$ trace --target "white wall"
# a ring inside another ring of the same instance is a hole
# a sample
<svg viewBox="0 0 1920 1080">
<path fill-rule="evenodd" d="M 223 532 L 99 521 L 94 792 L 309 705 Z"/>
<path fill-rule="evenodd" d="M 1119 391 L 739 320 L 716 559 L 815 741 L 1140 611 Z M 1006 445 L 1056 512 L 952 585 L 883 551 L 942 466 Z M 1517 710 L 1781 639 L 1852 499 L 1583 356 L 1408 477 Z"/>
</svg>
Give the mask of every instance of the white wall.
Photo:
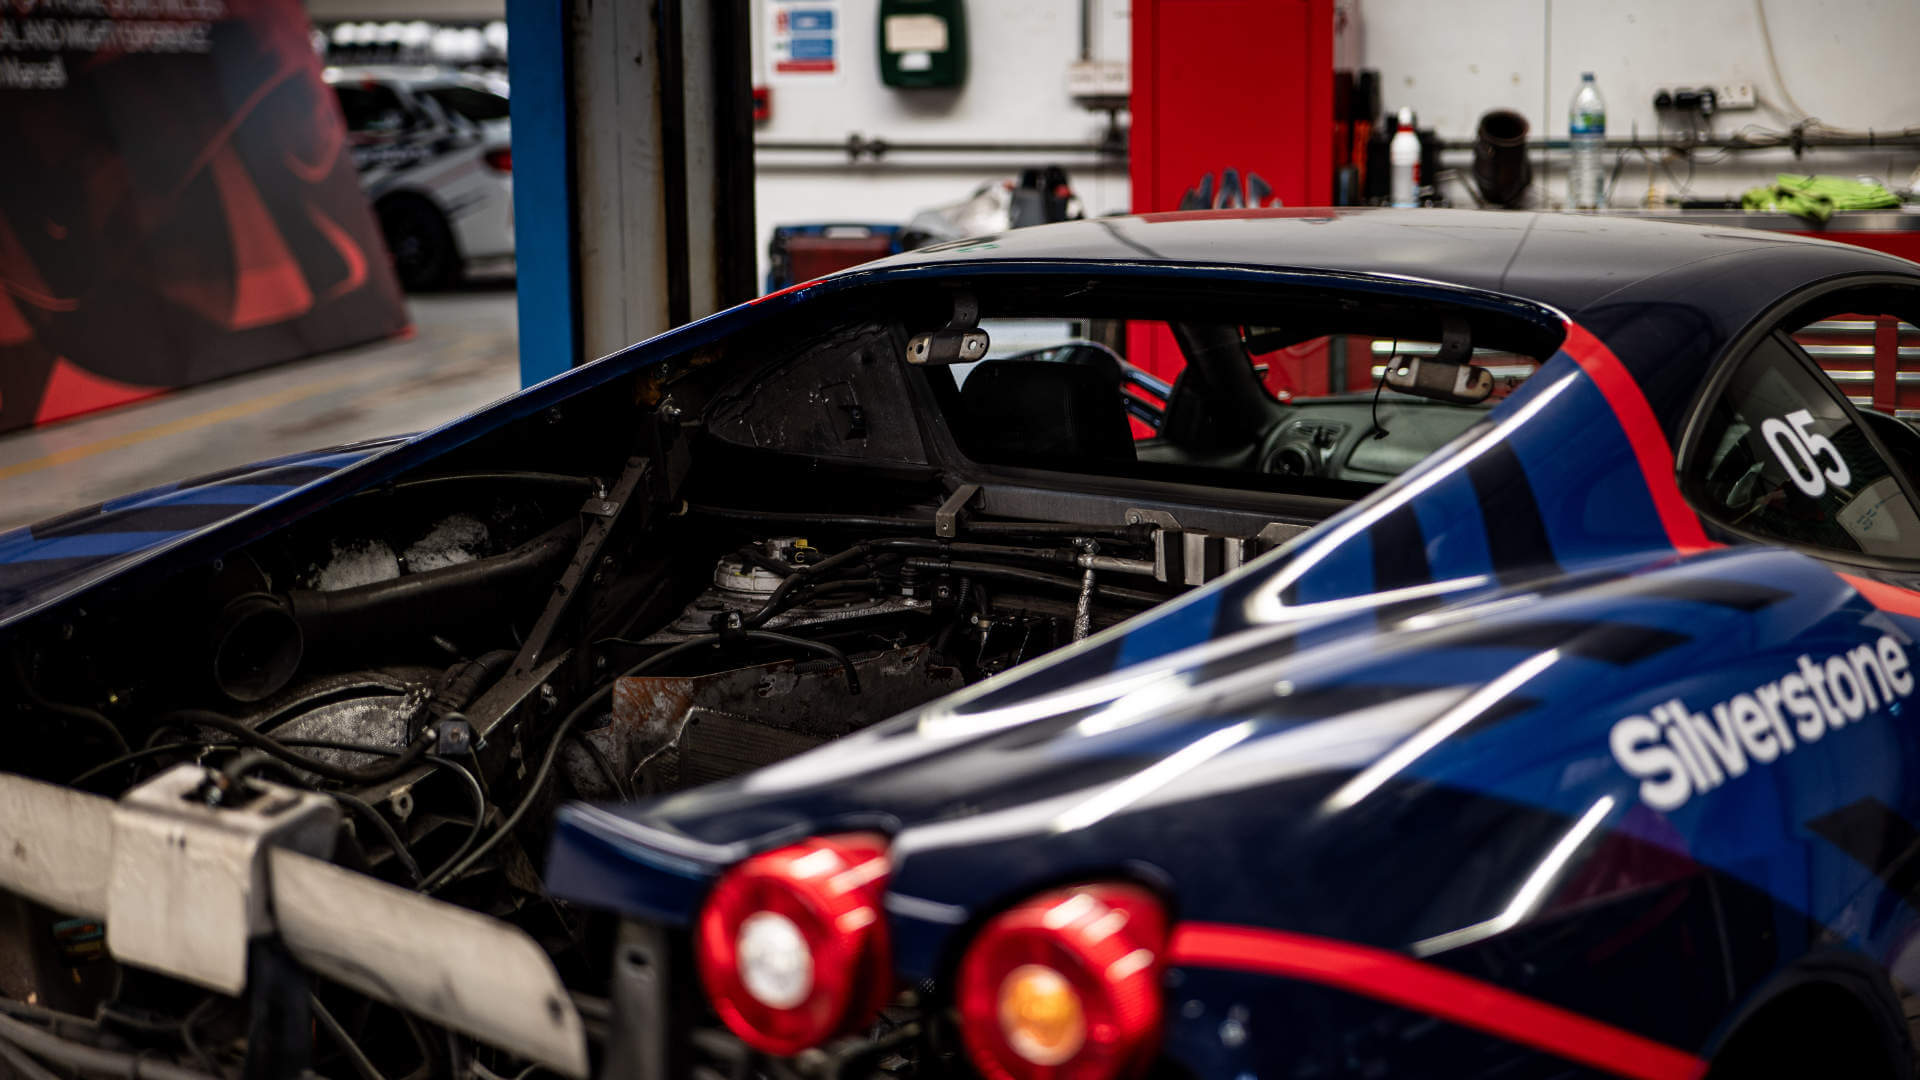
<svg viewBox="0 0 1920 1080">
<path fill-rule="evenodd" d="M 1660 123 L 1651 102 L 1657 87 L 1745 81 L 1755 85 L 1763 101 L 1785 108 L 1785 96 L 1771 70 L 1754 0 L 1356 0 L 1353 30 L 1364 65 L 1380 70 L 1386 106 L 1410 105 L 1444 137 L 1470 138 L 1480 115 L 1490 108 L 1509 107 L 1527 116 L 1535 134 L 1566 136 L 1567 109 L 1583 71 L 1593 70 L 1608 107 L 1608 135 L 1656 135 Z M 1782 78 L 1801 107 L 1834 127 L 1893 130 L 1920 123 L 1920 73 L 1913 67 L 1920 40 L 1920 4 L 1912 0 L 1764 0 L 1766 20 Z M 1685 161 L 1670 162 L 1676 179 L 1655 171 L 1660 189 L 1672 194 L 1683 185 L 1700 198 L 1735 194 L 1779 171 L 1867 173 L 1905 187 L 1920 156 L 1910 152 L 1821 150 L 1796 161 L 1789 153 L 1746 152 L 1711 165 L 1697 161 L 1690 184 Z M 1714 118 L 1710 131 L 1725 136 L 1749 124 L 1784 130 L 1790 121 L 1767 109 L 1724 113 Z M 1646 193 L 1649 167 L 1631 155 L 1615 190 L 1614 205 L 1633 205 Z M 1564 198 L 1564 176 L 1556 162 L 1552 193 Z"/>
<path fill-rule="evenodd" d="M 1568 105 L 1583 70 L 1593 70 L 1608 104 L 1609 134 L 1654 136 L 1662 131 L 1651 101 L 1657 87 L 1743 81 L 1755 85 L 1764 103 L 1792 112 L 1769 64 L 1754 0 L 1339 0 L 1342 24 L 1336 52 L 1381 72 L 1385 106 L 1410 105 L 1445 138 L 1470 138 L 1483 111 L 1506 106 L 1526 115 L 1536 134 L 1565 137 Z M 971 68 L 965 89 L 952 93 L 892 90 L 880 84 L 874 40 L 876 0 L 840 0 L 844 73 L 836 82 L 804 87 L 775 84 L 772 121 L 757 133 L 762 140 L 843 139 L 851 132 L 900 140 L 1091 140 L 1105 121 L 1074 106 L 1064 91 L 1065 70 L 1078 48 L 1078 0 L 968 0 Z M 1763 0 L 1779 71 L 1798 106 L 1836 127 L 1889 131 L 1920 123 L 1920 3 L 1915 0 Z M 762 264 L 773 224 L 827 221 L 903 221 L 918 209 L 961 199 L 980 182 L 1005 176 L 1030 160 L 907 157 L 849 167 L 844 154 L 761 153 L 756 191 Z M 1873 175 L 1897 188 L 1911 184 L 1920 153 L 1826 149 L 1796 159 L 1788 152 L 1696 153 L 1692 166 L 1676 155 L 1624 155 L 1612 204 L 1630 206 L 1669 195 L 1732 197 L 1781 171 Z M 1066 161 L 1091 214 L 1127 209 L 1128 187 L 1123 170 L 1097 171 Z M 1129 0 L 1096 0 L 1095 57 L 1127 59 Z M 1766 108 L 1722 113 L 1701 134 L 1727 135 L 1749 125 L 1785 130 L 1791 118 Z M 1557 202 L 1565 197 L 1564 152 L 1536 166 L 1536 187 Z M 764 45 L 763 0 L 755 0 L 756 63 Z M 1465 168 L 1468 156 L 1456 153 L 1448 162 Z"/>
<path fill-rule="evenodd" d="M 1469 138 L 1482 111 L 1507 106 L 1527 116 L 1537 134 L 1565 136 L 1567 106 L 1583 70 L 1594 70 L 1609 107 L 1609 134 L 1658 133 L 1651 97 L 1658 85 L 1742 81 L 1755 83 L 1763 99 L 1784 106 L 1784 96 L 1770 71 L 1753 0 L 1338 0 L 1345 22 L 1336 51 L 1382 73 L 1386 106 L 1411 105 L 1446 138 Z M 1079 55 L 1079 0 L 968 0 L 970 71 L 964 88 L 954 91 L 897 91 L 879 82 L 875 0 L 839 0 L 842 72 L 836 79 L 812 85 L 773 83 L 772 119 L 755 133 L 760 140 L 842 141 L 851 133 L 900 141 L 1095 141 L 1106 120 L 1073 104 L 1065 89 L 1067 65 Z M 774 224 L 829 221 L 903 222 L 920 209 L 961 200 L 979 185 L 1052 160 L 1066 166 L 1090 214 L 1128 209 L 1126 172 L 1084 157 L 902 155 L 850 166 L 844 153 L 761 152 L 756 156 L 759 253 L 764 278 L 767 242 Z M 1763 0 L 1781 73 L 1799 105 L 1837 127 L 1889 130 L 1920 122 L 1920 0 Z M 1635 205 L 1649 192 L 1714 197 L 1734 195 L 1779 171 L 1867 173 L 1904 187 L 1920 159 L 1912 152 L 1821 150 L 1797 160 L 1785 152 L 1733 154 L 1720 163 L 1667 161 L 1669 171 L 1629 154 L 1614 194 L 1614 205 Z M 497 15 L 504 0 L 307 0 L 314 16 L 467 10 Z M 1129 58 L 1129 0 L 1095 0 L 1093 55 L 1103 60 Z M 1766 109 L 1717 116 L 1712 131 L 1724 135 L 1750 123 L 1783 129 L 1788 121 Z M 752 0 L 755 55 L 764 81 L 765 0 Z M 1564 197 L 1564 163 L 1557 157 L 1543 187 L 1556 199 Z"/>
<path fill-rule="evenodd" d="M 501 20 L 505 18 L 505 0 L 304 0 L 310 19 L 319 22 L 351 20 L 409 21 L 417 19 L 461 22 Z"/>
<path fill-rule="evenodd" d="M 1079 53 L 1079 0 L 967 0 L 969 70 L 964 87 L 954 91 L 892 89 L 881 82 L 878 64 L 877 0 L 839 0 L 841 72 L 837 79 L 816 84 L 772 83 L 772 117 L 755 132 L 761 141 L 843 141 L 852 133 L 900 142 L 1096 142 L 1107 119 L 1078 107 L 1066 93 L 1067 68 Z M 903 223 L 919 210 L 962 200 L 982 183 L 1012 176 L 1023 166 L 1062 163 L 1091 215 L 1127 209 L 1129 198 L 1125 167 L 1100 167 L 1096 158 L 1059 155 L 900 155 L 850 166 L 844 152 L 810 153 L 761 151 L 757 156 L 756 196 L 762 278 L 773 225 L 832 221 Z M 1128 0 L 1095 0 L 1093 55 L 1104 60 L 1128 57 Z M 764 64 L 765 17 L 762 0 L 754 0 L 755 64 Z"/>
</svg>

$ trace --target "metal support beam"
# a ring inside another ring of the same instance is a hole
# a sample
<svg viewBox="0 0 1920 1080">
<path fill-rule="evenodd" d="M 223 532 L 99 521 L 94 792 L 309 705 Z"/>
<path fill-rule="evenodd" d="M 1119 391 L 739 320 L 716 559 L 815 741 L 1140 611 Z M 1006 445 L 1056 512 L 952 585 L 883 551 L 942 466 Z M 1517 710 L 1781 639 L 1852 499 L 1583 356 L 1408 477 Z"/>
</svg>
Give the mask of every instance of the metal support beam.
<svg viewBox="0 0 1920 1080">
<path fill-rule="evenodd" d="M 548 179 L 561 178 L 565 190 L 533 189 L 516 176 L 523 383 L 535 381 L 753 296 L 755 289 L 752 122 L 747 0 L 508 0 L 513 45 L 515 157 L 521 172 L 541 168 Z M 528 112 L 533 131 L 522 127 L 523 69 L 534 79 Z M 551 93 L 561 104 L 557 119 L 541 107 Z M 515 13 L 530 25 L 528 46 Z"/>
<path fill-rule="evenodd" d="M 573 201 L 567 14 L 569 0 L 507 0 L 513 83 L 510 105 L 515 157 L 514 204 L 521 382 L 524 387 L 558 374 L 577 364 L 581 353 Z"/>
<path fill-rule="evenodd" d="M 652 0 L 646 3 L 596 3 L 574 0 L 572 9 L 578 230 L 583 349 L 587 356 L 601 355 L 726 306 L 752 298 L 754 277 L 751 112 L 747 0 Z"/>
</svg>

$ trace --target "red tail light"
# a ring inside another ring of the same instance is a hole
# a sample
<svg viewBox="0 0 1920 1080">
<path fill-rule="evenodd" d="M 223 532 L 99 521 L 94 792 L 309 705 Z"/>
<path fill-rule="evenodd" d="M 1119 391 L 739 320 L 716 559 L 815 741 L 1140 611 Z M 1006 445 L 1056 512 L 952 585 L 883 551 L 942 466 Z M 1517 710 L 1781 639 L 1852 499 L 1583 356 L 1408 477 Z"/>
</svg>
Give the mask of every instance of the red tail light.
<svg viewBox="0 0 1920 1080">
<path fill-rule="evenodd" d="M 501 173 L 512 173 L 512 154 L 510 148 L 501 148 L 487 151 L 483 155 L 483 160 L 487 166 Z"/>
<path fill-rule="evenodd" d="M 963 1039 L 974 1064 L 988 1080 L 1103 1080 L 1136 1075 L 1148 1062 L 1160 1030 L 1162 954 L 1167 931 L 1164 913 L 1149 892 L 1128 885 L 1094 885 L 1046 893 L 989 920 L 964 956 L 959 973 L 958 998 Z"/>
<path fill-rule="evenodd" d="M 830 1036 L 867 1020 L 884 1004 L 889 990 L 889 960 L 881 904 L 889 869 L 884 838 L 870 833 L 812 839 L 748 859 L 718 881 L 699 918 L 696 943 L 697 962 L 705 989 L 722 1020 L 746 1043 L 767 1053 L 788 1054 L 817 1045 Z"/>
</svg>

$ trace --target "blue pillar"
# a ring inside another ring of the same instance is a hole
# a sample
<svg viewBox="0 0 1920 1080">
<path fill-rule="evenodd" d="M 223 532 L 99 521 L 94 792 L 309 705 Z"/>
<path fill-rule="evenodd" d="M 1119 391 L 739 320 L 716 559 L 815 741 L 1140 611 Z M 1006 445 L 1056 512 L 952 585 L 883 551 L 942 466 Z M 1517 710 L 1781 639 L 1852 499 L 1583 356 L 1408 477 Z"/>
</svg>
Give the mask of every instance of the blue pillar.
<svg viewBox="0 0 1920 1080">
<path fill-rule="evenodd" d="M 566 371 L 580 361 L 578 266 L 571 172 L 572 152 L 566 0 L 507 0 L 509 34 L 519 352 L 522 386 L 530 385 Z"/>
</svg>

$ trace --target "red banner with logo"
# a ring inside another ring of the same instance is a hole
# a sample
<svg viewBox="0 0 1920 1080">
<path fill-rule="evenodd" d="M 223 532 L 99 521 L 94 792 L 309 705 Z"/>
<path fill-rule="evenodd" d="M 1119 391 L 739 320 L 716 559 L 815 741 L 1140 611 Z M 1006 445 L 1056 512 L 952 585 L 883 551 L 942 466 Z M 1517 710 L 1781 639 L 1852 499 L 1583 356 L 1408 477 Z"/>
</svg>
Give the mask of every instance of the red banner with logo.
<svg viewBox="0 0 1920 1080">
<path fill-rule="evenodd" d="M 0 431 L 22 427 L 397 333 L 408 319 L 375 223 L 359 185 L 336 102 L 323 81 L 299 0 L 0 0 L 0 357 Z"/>
</svg>

